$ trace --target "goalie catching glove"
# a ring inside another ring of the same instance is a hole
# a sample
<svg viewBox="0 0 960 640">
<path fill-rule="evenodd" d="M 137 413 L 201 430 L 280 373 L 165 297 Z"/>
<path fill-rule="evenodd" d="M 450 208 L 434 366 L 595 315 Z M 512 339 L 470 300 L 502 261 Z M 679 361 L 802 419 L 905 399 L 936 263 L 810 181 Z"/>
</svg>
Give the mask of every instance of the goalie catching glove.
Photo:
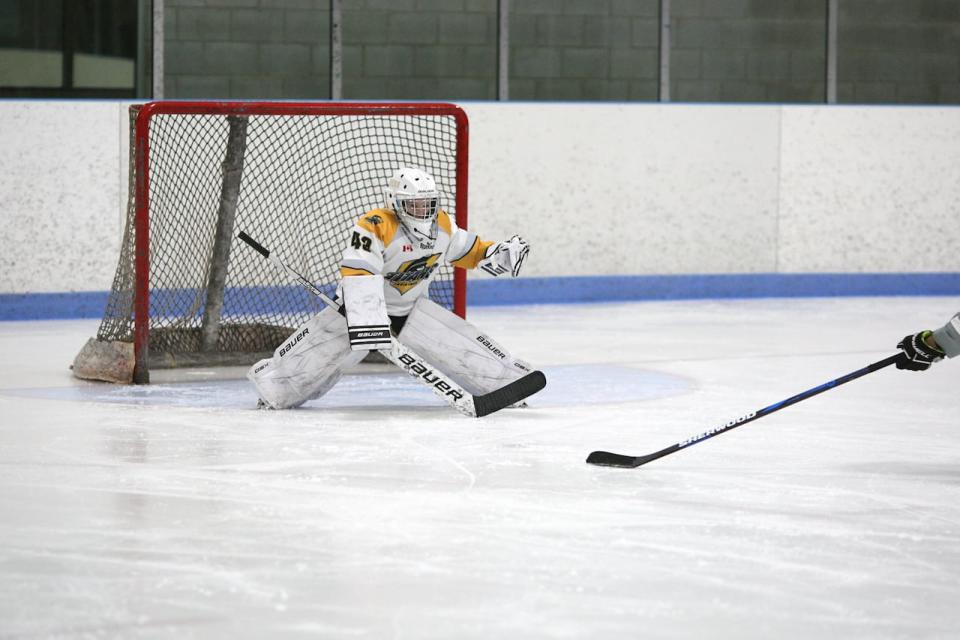
<svg viewBox="0 0 960 640">
<path fill-rule="evenodd" d="M 530 250 L 529 244 L 518 235 L 514 235 L 510 240 L 494 244 L 487 248 L 484 258 L 476 265 L 484 271 L 495 277 L 508 273 L 513 277 L 517 277 L 524 261 Z"/>
</svg>

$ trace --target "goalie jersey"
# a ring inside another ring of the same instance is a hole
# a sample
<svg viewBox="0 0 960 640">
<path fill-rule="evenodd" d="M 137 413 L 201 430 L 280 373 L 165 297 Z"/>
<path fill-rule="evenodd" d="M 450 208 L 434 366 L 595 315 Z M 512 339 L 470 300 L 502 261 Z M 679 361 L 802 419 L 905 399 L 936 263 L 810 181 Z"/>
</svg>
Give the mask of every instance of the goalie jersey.
<svg viewBox="0 0 960 640">
<path fill-rule="evenodd" d="M 384 295 L 388 314 L 392 316 L 405 316 L 410 313 L 417 299 L 428 292 L 430 282 L 437 268 L 444 262 L 467 269 L 474 268 L 484 257 L 486 250 L 493 242 L 481 240 L 475 233 L 458 228 L 449 215 L 443 209 L 438 212 L 435 222 L 435 241 L 422 242 L 408 234 L 395 213 L 391 209 L 379 208 L 369 211 L 359 218 L 350 233 L 350 238 L 341 263 L 341 276 L 346 277 L 360 275 L 383 275 L 385 284 Z"/>
</svg>

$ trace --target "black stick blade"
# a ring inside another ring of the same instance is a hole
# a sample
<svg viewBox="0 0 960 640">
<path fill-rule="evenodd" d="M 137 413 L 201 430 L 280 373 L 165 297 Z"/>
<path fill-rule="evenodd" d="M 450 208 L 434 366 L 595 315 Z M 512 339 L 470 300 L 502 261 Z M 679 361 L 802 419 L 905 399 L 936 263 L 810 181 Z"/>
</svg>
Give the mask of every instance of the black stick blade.
<svg viewBox="0 0 960 640">
<path fill-rule="evenodd" d="M 679 444 L 672 446 L 657 452 L 643 456 L 630 456 L 603 451 L 597 451 L 590 453 L 586 461 L 589 464 L 622 468 L 635 468 L 674 452 L 680 448 Z"/>
<path fill-rule="evenodd" d="M 474 402 L 476 417 L 482 417 L 519 402 L 539 391 L 545 387 L 546 381 L 544 374 L 540 371 L 534 371 L 519 379 L 489 393 L 474 397 Z"/>
<path fill-rule="evenodd" d="M 595 451 L 590 453 L 586 460 L 587 463 L 602 466 L 606 466 L 624 468 L 634 468 L 643 463 L 636 462 L 641 458 L 603 451 Z"/>
</svg>

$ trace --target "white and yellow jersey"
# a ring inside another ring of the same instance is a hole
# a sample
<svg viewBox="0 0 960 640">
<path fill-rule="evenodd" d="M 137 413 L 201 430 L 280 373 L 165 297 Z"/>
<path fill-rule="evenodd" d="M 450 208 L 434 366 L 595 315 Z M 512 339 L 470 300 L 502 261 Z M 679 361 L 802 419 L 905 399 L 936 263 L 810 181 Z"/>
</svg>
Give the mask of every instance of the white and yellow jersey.
<svg viewBox="0 0 960 640">
<path fill-rule="evenodd" d="M 485 250 L 494 243 L 481 240 L 475 233 L 458 228 L 445 211 L 440 210 L 437 215 L 437 237 L 431 248 L 408 236 L 395 213 L 389 209 L 379 208 L 369 211 L 359 218 L 350 233 L 349 243 L 343 254 L 341 273 L 342 277 L 382 274 L 385 282 L 385 300 L 388 314 L 392 316 L 405 316 L 410 312 L 417 299 L 428 292 L 429 284 L 437 268 L 444 262 L 463 268 L 473 268 L 484 258 Z"/>
</svg>

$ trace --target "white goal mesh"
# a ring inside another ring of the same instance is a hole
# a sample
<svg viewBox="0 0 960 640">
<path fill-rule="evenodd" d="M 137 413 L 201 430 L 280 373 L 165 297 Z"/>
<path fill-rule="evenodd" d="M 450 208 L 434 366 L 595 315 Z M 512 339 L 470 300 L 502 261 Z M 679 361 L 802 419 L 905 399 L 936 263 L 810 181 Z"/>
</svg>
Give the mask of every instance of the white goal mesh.
<svg viewBox="0 0 960 640">
<path fill-rule="evenodd" d="M 383 205 L 386 178 L 402 165 L 421 167 L 436 177 L 444 209 L 466 227 L 466 118 L 454 105 L 406 104 L 190 103 L 162 102 L 131 108 L 131 194 L 120 260 L 101 327 L 84 351 L 102 349 L 113 343 L 133 344 L 135 382 L 147 382 L 149 368 L 249 363 L 273 350 L 290 332 L 323 307 L 323 303 L 276 271 L 256 253 L 234 239 L 239 231 L 245 231 L 330 295 L 337 283 L 339 261 L 351 225 L 365 210 Z M 439 271 L 429 293 L 435 301 L 463 315 L 465 279 L 447 266 Z M 99 373 L 80 354 L 73 370 L 80 377 L 111 379 L 123 376 Z"/>
</svg>

